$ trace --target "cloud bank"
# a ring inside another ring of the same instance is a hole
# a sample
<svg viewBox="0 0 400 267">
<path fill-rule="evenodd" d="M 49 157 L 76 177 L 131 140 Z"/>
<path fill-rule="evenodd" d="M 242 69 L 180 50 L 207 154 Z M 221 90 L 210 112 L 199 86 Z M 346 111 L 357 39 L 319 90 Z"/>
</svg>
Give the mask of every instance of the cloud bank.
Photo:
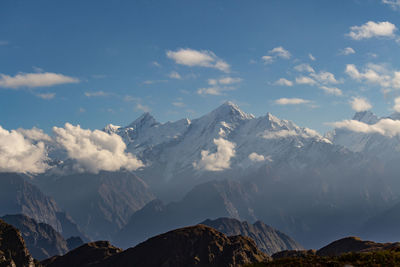
<svg viewBox="0 0 400 267">
<path fill-rule="evenodd" d="M 7 88 L 17 89 L 23 87 L 27 87 L 31 88 L 38 87 L 45 87 L 63 84 L 74 83 L 78 83 L 79 81 L 78 79 L 61 74 L 46 72 L 44 73 L 20 73 L 14 76 L 4 75 L 6 74 L 0 74 L 0 87 Z"/>
<path fill-rule="evenodd" d="M 224 61 L 218 58 L 213 52 L 206 50 L 200 50 L 188 49 L 190 48 L 185 49 L 181 48 L 176 51 L 167 51 L 166 53 L 167 57 L 173 60 L 178 64 L 192 67 L 195 66 L 214 68 L 227 73 L 230 72 L 230 65 Z"/>
<path fill-rule="evenodd" d="M 8 131 L 0 126 L 0 172 L 7 172 L 30 173 L 36 174 L 37 173 L 42 173 L 48 169 L 48 166 L 46 162 L 48 158 L 46 149 L 43 140 L 49 140 L 50 138 L 41 131 L 37 129 L 25 130 L 20 129 Z"/>
<path fill-rule="evenodd" d="M 342 128 L 346 129 L 350 131 L 361 133 L 376 133 L 390 138 L 400 134 L 400 120 L 394 120 L 387 118 L 386 119 L 382 119 L 375 124 L 371 125 L 355 120 L 346 120 L 338 122 L 331 123 L 329 124 L 337 128 Z"/>
<path fill-rule="evenodd" d="M 311 102 L 311 101 L 299 98 L 281 98 L 274 101 L 274 102 L 279 105 L 292 105 L 307 104 Z"/>
<path fill-rule="evenodd" d="M 210 151 L 206 150 L 201 151 L 201 158 L 199 162 L 192 163 L 195 168 L 200 170 L 215 171 L 222 171 L 230 168 L 230 160 L 234 157 L 236 152 L 235 149 L 235 144 L 224 139 L 221 137 L 217 139 L 214 139 L 214 143 L 217 147 L 217 151 L 214 153 L 210 153 Z"/>
<path fill-rule="evenodd" d="M 372 108 L 372 106 L 369 101 L 365 98 L 361 97 L 353 97 L 351 101 L 350 102 L 352 109 L 356 111 L 356 112 L 360 112 L 368 110 Z"/>
<path fill-rule="evenodd" d="M 368 22 L 360 26 L 354 26 L 350 27 L 350 31 L 348 34 L 348 36 L 355 40 L 370 39 L 368 38 L 377 37 L 394 37 L 395 35 L 394 33 L 397 29 L 395 25 L 387 21 L 382 22 L 378 22 L 368 21 Z"/>
<path fill-rule="evenodd" d="M 58 145 L 67 152 L 69 158 L 75 160 L 74 169 L 80 172 L 88 172 L 97 173 L 101 170 L 112 171 L 116 171 L 122 168 L 129 170 L 135 170 L 143 166 L 143 163 L 131 154 L 125 152 L 126 146 L 121 137 L 115 134 L 111 134 L 98 130 L 94 130 L 94 131 L 82 129 L 79 125 L 76 126 L 66 123 L 64 128 L 53 127 L 53 131 L 55 135 L 55 140 Z"/>
</svg>

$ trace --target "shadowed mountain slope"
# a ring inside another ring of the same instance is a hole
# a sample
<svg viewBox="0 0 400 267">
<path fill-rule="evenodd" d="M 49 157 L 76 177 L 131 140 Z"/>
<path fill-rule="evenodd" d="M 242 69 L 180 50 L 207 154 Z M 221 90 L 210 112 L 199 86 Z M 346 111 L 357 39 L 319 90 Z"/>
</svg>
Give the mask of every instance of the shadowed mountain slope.
<svg viewBox="0 0 400 267">
<path fill-rule="evenodd" d="M 20 232 L 25 241 L 27 247 L 34 258 L 40 260 L 48 258 L 55 255 L 62 255 L 66 253 L 70 250 L 75 248 L 83 244 L 82 240 L 78 237 L 74 238 L 77 239 L 74 243 L 68 241 L 64 239 L 62 235 L 53 229 L 50 225 L 43 223 L 38 223 L 34 220 L 24 215 L 18 214 L 20 215 L 8 215 L 1 217 L 1 219 L 17 228 Z"/>
<path fill-rule="evenodd" d="M 229 236 L 239 235 L 251 237 L 256 243 L 258 248 L 265 253 L 271 255 L 280 251 L 287 250 L 303 250 L 303 247 L 294 240 L 285 234 L 267 225 L 260 221 L 253 224 L 251 224 L 245 221 L 244 222 L 231 218 L 219 218 L 215 220 L 210 220 L 208 219 L 200 223 L 206 225 L 215 229 Z"/>
<path fill-rule="evenodd" d="M 38 222 L 42 222 L 51 225 L 56 231 L 60 233 L 66 238 L 73 236 L 79 236 L 85 239 L 85 235 L 80 231 L 78 227 L 69 216 L 62 211 L 62 210 L 52 198 L 47 196 L 37 187 L 28 181 L 29 178 L 22 174 L 10 173 L 0 173 L 0 215 L 15 214 L 23 214 L 33 219 Z"/>
</svg>

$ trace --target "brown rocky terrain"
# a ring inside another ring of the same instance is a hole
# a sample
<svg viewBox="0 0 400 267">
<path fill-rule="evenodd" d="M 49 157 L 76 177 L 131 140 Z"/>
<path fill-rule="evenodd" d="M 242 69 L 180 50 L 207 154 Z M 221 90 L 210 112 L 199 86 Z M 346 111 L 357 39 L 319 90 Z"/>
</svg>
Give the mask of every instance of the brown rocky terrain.
<svg viewBox="0 0 400 267">
<path fill-rule="evenodd" d="M 177 229 L 151 238 L 135 247 L 122 251 L 105 241 L 94 242 L 86 244 L 70 252 L 63 256 L 57 256 L 41 262 L 45 267 L 88 266 L 105 267 L 118 266 L 122 267 L 126 266 L 167 267 L 187 267 L 194 266 L 198 267 L 207 266 L 224 266 L 235 267 L 253 263 L 268 262 L 271 258 L 259 250 L 253 240 L 248 237 L 238 236 L 233 236 L 229 237 L 208 226 L 202 225 L 193 226 Z"/>
<path fill-rule="evenodd" d="M 27 267 L 31 267 L 35 266 L 34 260 L 30 254 L 20 233 L 16 228 L 0 220 L 0 267 L 6 266 Z"/>
<path fill-rule="evenodd" d="M 396 248 L 400 249 L 400 243 L 378 243 L 371 241 L 364 241 L 357 237 L 348 237 L 335 241 L 322 248 L 318 250 L 316 254 L 319 256 L 339 256 L 345 253 L 354 252 L 369 252 L 396 249 Z"/>
<path fill-rule="evenodd" d="M 113 246 L 107 241 L 98 241 L 96 242 L 91 242 L 83 245 L 71 251 L 63 256 L 55 256 L 41 262 L 42 265 L 48 267 L 67 267 L 74 266 L 78 267 L 95 266 L 102 266 L 103 261 L 111 256 L 121 252 L 123 250 Z"/>
</svg>

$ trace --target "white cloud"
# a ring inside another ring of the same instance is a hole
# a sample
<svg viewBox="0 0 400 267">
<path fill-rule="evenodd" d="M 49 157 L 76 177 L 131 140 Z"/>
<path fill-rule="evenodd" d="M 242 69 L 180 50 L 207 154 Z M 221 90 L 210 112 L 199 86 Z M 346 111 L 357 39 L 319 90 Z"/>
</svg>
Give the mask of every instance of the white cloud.
<svg viewBox="0 0 400 267">
<path fill-rule="evenodd" d="M 219 84 L 223 85 L 227 85 L 232 84 L 239 83 L 243 80 L 241 78 L 227 77 L 221 77 L 223 78 L 215 79 L 210 79 L 208 80 L 208 84 L 213 86 Z"/>
<path fill-rule="evenodd" d="M 224 77 L 225 78 L 221 78 L 218 80 L 219 84 L 225 84 L 223 85 L 238 83 L 242 81 L 242 79 L 240 78 Z"/>
<path fill-rule="evenodd" d="M 350 47 L 347 47 L 345 48 L 340 51 L 341 56 L 342 55 L 347 55 L 354 54 L 356 53 L 354 49 Z"/>
<path fill-rule="evenodd" d="M 291 56 L 290 52 L 282 47 L 283 46 L 278 46 L 280 47 L 276 47 L 269 51 L 269 54 L 271 54 L 275 56 L 276 57 L 287 59 L 289 59 Z"/>
<path fill-rule="evenodd" d="M 172 71 L 169 75 L 169 78 L 174 79 L 182 79 L 181 75 L 177 72 L 176 71 Z"/>
<path fill-rule="evenodd" d="M 254 153 L 249 154 L 248 158 L 252 161 L 255 162 L 262 162 L 266 160 L 270 160 L 270 158 L 256 153 L 257 152 L 252 152 Z"/>
<path fill-rule="evenodd" d="M 95 91 L 91 92 L 86 92 L 83 94 L 87 97 L 104 97 L 109 95 L 109 94 L 103 91 Z"/>
<path fill-rule="evenodd" d="M 365 98 L 361 97 L 353 97 L 351 101 L 350 102 L 352 109 L 356 111 L 356 112 L 360 112 L 368 110 L 372 108 L 372 106 L 369 101 Z"/>
<path fill-rule="evenodd" d="M 37 129 L 25 130 L 21 129 L 8 131 L 0 126 L 0 172 L 38 173 L 42 173 L 48 169 L 47 160 L 47 151 L 43 140 L 49 140 L 50 138 L 41 131 Z"/>
<path fill-rule="evenodd" d="M 397 97 L 396 99 L 395 97 L 393 109 L 396 110 L 394 111 L 400 113 L 400 97 Z"/>
<path fill-rule="evenodd" d="M 400 0 L 382 0 L 382 3 L 389 5 L 394 9 L 396 9 L 400 8 Z"/>
<path fill-rule="evenodd" d="M 88 172 L 97 173 L 102 170 L 109 171 L 116 171 L 121 169 L 134 170 L 144 166 L 143 163 L 131 154 L 125 152 L 126 146 L 121 137 L 115 134 L 111 134 L 98 130 L 94 130 L 94 131 L 83 129 L 78 125 L 76 126 L 66 123 L 64 128 L 53 127 L 53 131 L 55 135 L 55 140 L 59 146 L 67 152 L 69 158 L 74 160 L 74 170 L 81 172 Z"/>
<path fill-rule="evenodd" d="M 167 51 L 167 57 L 174 60 L 177 64 L 179 64 L 192 67 L 195 66 L 214 68 L 224 72 L 230 72 L 230 65 L 225 62 L 217 57 L 213 52 L 206 50 L 200 50 L 202 51 L 191 49 L 185 49 L 181 48 L 176 51 Z"/>
<path fill-rule="evenodd" d="M 352 39 L 357 40 L 366 39 L 374 37 L 394 37 L 395 35 L 394 33 L 397 29 L 395 25 L 387 21 L 383 22 L 378 22 L 368 21 L 368 22 L 360 26 L 354 26 L 350 27 L 350 31 L 348 34 Z"/>
<path fill-rule="evenodd" d="M 230 86 L 226 86 L 233 84 L 241 82 L 242 80 L 241 78 L 225 77 L 221 77 L 223 78 L 215 79 L 209 79 L 208 81 L 208 85 L 209 83 L 210 87 L 200 88 L 197 90 L 197 94 L 202 95 L 221 95 L 226 91 L 231 91 L 236 89 L 237 88 Z"/>
<path fill-rule="evenodd" d="M 293 86 L 293 82 L 284 78 L 281 78 L 274 83 L 275 85 L 286 86 Z"/>
<path fill-rule="evenodd" d="M 339 88 L 335 87 L 320 86 L 319 88 L 323 90 L 326 94 L 337 95 L 335 96 L 340 96 L 342 95 L 342 91 Z"/>
<path fill-rule="evenodd" d="M 400 88 L 400 71 L 393 71 L 389 70 L 383 65 L 368 63 L 363 72 L 360 72 L 354 64 L 350 64 L 346 65 L 346 69 L 345 71 L 351 78 L 360 82 L 365 82 L 371 84 L 376 84 L 382 87 L 391 88 Z"/>
<path fill-rule="evenodd" d="M 54 93 L 40 93 L 35 95 L 38 97 L 46 100 L 54 99 L 52 98 L 54 98 L 56 94 Z"/>
<path fill-rule="evenodd" d="M 394 120 L 390 119 L 386 118 L 388 119 L 383 119 L 379 120 L 376 124 L 371 125 L 355 120 L 346 120 L 338 122 L 330 123 L 329 124 L 337 128 L 344 128 L 354 132 L 363 133 L 375 133 L 383 135 L 389 137 L 393 137 L 400 134 L 400 120 Z"/>
<path fill-rule="evenodd" d="M 151 66 L 152 65 L 159 68 L 162 67 L 160 63 L 156 61 L 152 61 L 154 62 L 151 62 Z"/>
<path fill-rule="evenodd" d="M 316 61 L 316 59 L 310 52 L 308 55 L 310 59 L 310 60 L 315 61 Z"/>
<path fill-rule="evenodd" d="M 302 64 L 295 66 L 294 69 L 300 72 L 306 72 L 313 73 L 316 71 L 308 64 Z"/>
<path fill-rule="evenodd" d="M 151 108 L 147 106 L 140 103 L 137 103 L 135 107 L 136 112 L 137 111 L 150 112 L 151 110 Z"/>
<path fill-rule="evenodd" d="M 321 135 L 317 132 L 311 129 L 305 128 L 304 130 L 306 131 L 302 132 L 297 132 L 294 130 L 288 130 L 270 131 L 266 131 L 262 134 L 261 135 L 262 138 L 267 139 L 279 139 L 284 138 L 297 136 L 300 137 L 305 138 L 320 137 L 321 139 Z"/>
<path fill-rule="evenodd" d="M 277 58 L 290 59 L 291 55 L 289 51 L 285 49 L 281 46 L 277 47 L 276 47 L 269 51 L 268 52 L 269 55 L 262 56 L 261 58 L 264 62 L 265 64 L 269 64 L 273 62 Z"/>
<path fill-rule="evenodd" d="M 299 84 L 316 85 L 317 83 L 316 81 L 309 77 L 305 76 L 301 76 L 296 78 L 296 83 Z"/>
<path fill-rule="evenodd" d="M 318 73 L 312 73 L 309 75 L 319 82 L 323 84 L 335 84 L 339 83 L 336 79 L 333 73 L 322 71 Z"/>
<path fill-rule="evenodd" d="M 201 88 L 197 90 L 197 94 L 202 95 L 221 95 L 226 91 L 231 91 L 236 89 L 232 87 L 226 87 L 214 86 L 210 86 L 212 87 L 205 88 Z"/>
<path fill-rule="evenodd" d="M 194 162 L 193 165 L 196 169 L 202 170 L 215 171 L 222 171 L 230 168 L 230 161 L 235 155 L 235 144 L 224 139 L 221 137 L 217 139 L 214 139 L 214 143 L 217 147 L 217 151 L 211 154 L 210 151 L 206 150 L 201 151 L 201 158 L 199 162 Z"/>
<path fill-rule="evenodd" d="M 0 87 L 7 88 L 17 89 L 23 87 L 27 87 L 31 88 L 38 87 L 45 87 L 63 84 L 74 83 L 78 83 L 79 81 L 78 79 L 61 74 L 45 72 L 46 73 L 19 73 L 15 76 L 11 76 L 3 74 L 0 74 Z"/>
<path fill-rule="evenodd" d="M 274 57 L 266 55 L 264 57 L 263 55 L 261 59 L 264 61 L 265 64 L 270 64 L 274 62 Z"/>
<path fill-rule="evenodd" d="M 292 105 L 307 104 L 311 102 L 308 100 L 303 99 L 299 98 L 281 98 L 274 101 L 276 104 L 283 105 Z"/>
</svg>

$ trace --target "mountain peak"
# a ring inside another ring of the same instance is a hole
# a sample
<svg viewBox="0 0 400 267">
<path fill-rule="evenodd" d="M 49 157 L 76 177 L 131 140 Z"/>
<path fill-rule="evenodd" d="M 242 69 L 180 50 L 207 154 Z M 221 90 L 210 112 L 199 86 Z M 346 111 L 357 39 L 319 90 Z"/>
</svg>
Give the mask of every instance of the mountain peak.
<svg viewBox="0 0 400 267">
<path fill-rule="evenodd" d="M 356 112 L 354 116 L 353 115 L 353 120 L 355 120 L 369 124 L 374 124 L 378 122 L 379 120 L 379 119 L 375 114 L 370 111 L 363 111 L 361 112 Z"/>
<path fill-rule="evenodd" d="M 210 113 L 211 114 L 220 119 L 225 120 L 233 119 L 234 120 L 242 120 L 253 119 L 254 115 L 243 112 L 237 105 L 230 101 L 227 101 Z"/>
<path fill-rule="evenodd" d="M 148 112 L 145 112 L 138 118 L 128 126 L 134 128 L 134 129 L 146 127 L 150 127 L 158 123 L 154 117 Z"/>
</svg>

